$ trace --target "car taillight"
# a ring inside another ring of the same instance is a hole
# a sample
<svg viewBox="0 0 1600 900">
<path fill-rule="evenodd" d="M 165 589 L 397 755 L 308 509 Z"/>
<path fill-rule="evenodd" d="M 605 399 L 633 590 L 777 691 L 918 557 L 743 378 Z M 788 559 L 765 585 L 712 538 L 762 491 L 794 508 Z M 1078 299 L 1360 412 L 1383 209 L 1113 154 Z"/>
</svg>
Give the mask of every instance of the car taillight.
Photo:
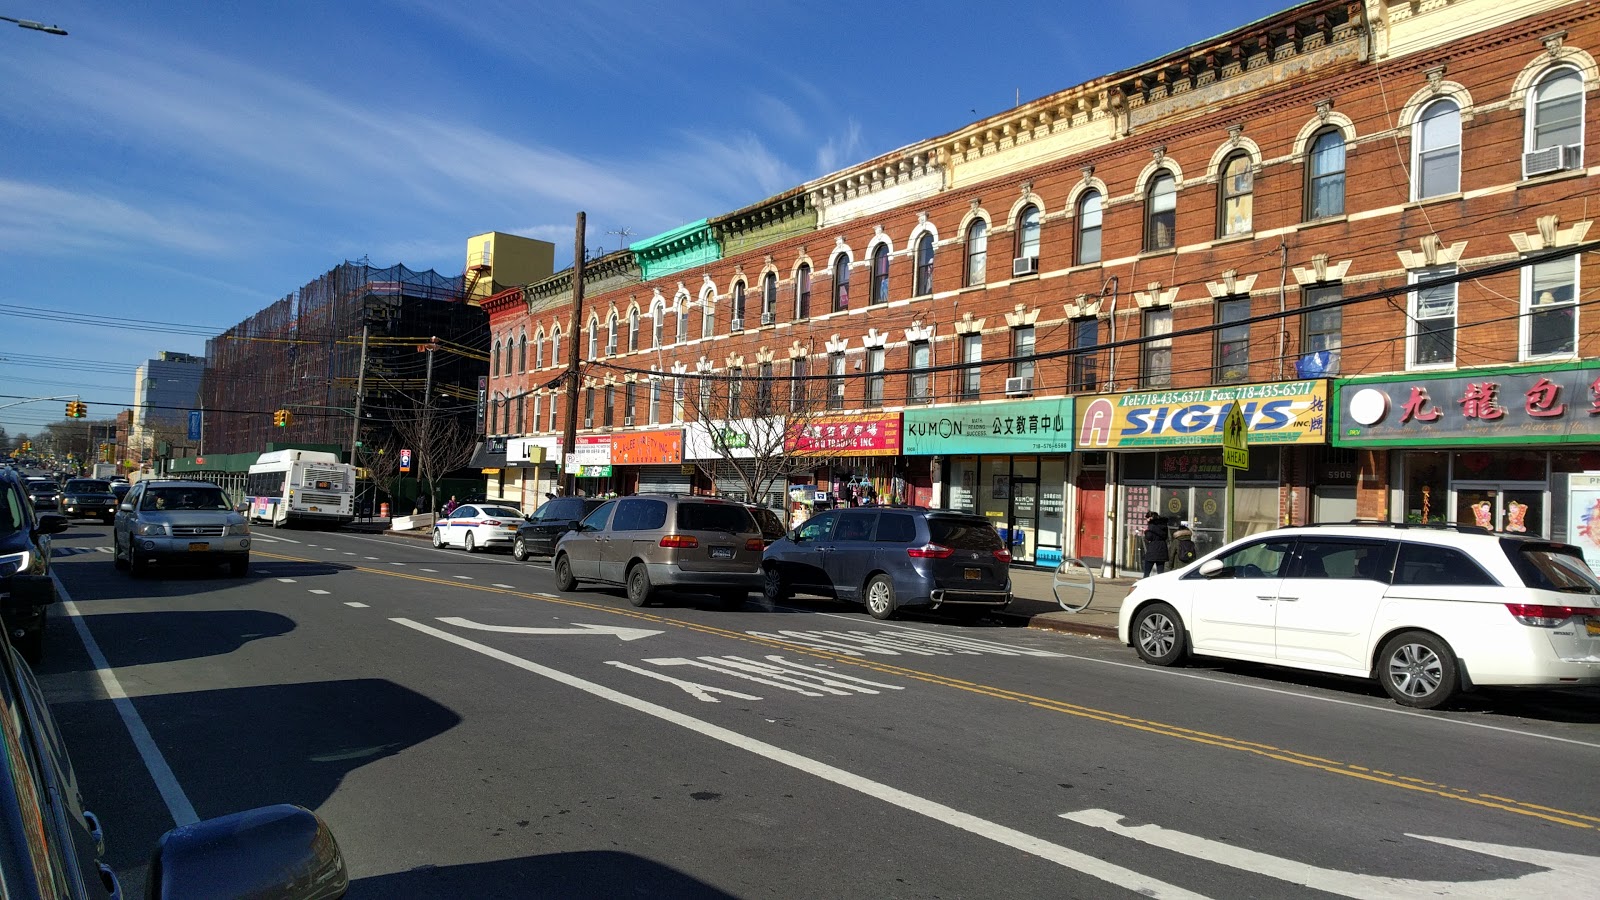
<svg viewBox="0 0 1600 900">
<path fill-rule="evenodd" d="M 481 524 L 489 526 L 501 526 L 503 523 L 497 520 L 491 520 L 493 519 L 482 522 Z"/>
<path fill-rule="evenodd" d="M 1515 618 L 1524 625 L 1549 628 L 1556 627 L 1575 617 L 1586 616 L 1600 616 L 1600 608 L 1579 607 L 1508 603 L 1506 607 Z"/>
<path fill-rule="evenodd" d="M 665 548 L 692 549 L 698 547 L 698 539 L 690 535 L 666 535 L 661 538 L 658 545 Z"/>
<path fill-rule="evenodd" d="M 1006 549 L 998 549 L 992 552 L 997 561 L 1008 564 L 1012 561 L 1012 556 Z"/>
<path fill-rule="evenodd" d="M 746 551 L 763 551 L 766 545 L 762 538 L 755 538 L 747 540 L 745 547 Z"/>
<path fill-rule="evenodd" d="M 908 555 L 913 558 L 931 558 L 942 559 L 950 557 L 954 551 L 950 548 L 931 543 L 921 547 L 911 547 L 907 549 Z"/>
</svg>

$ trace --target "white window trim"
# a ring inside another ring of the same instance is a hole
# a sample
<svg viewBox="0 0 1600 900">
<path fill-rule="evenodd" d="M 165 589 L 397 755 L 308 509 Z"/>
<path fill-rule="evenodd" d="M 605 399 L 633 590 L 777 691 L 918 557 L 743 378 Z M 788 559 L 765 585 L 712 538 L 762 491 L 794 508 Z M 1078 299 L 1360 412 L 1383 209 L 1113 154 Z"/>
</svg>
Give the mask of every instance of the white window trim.
<svg viewBox="0 0 1600 900">
<path fill-rule="evenodd" d="M 1581 326 L 1581 295 L 1580 288 L 1581 268 L 1578 264 L 1578 258 L 1574 256 L 1567 260 L 1572 266 L 1573 301 L 1558 306 L 1571 306 L 1574 316 L 1573 351 L 1550 354 L 1534 355 L 1531 351 L 1531 332 L 1533 305 L 1533 265 L 1526 265 L 1520 270 L 1521 282 L 1521 291 L 1519 325 L 1519 361 L 1571 360 L 1579 358 L 1579 350 L 1582 333 Z"/>
<path fill-rule="evenodd" d="M 1534 94 L 1546 80 L 1559 71 L 1564 70 L 1577 76 L 1579 84 L 1578 98 L 1580 106 L 1578 119 L 1580 132 L 1577 144 L 1581 156 L 1586 156 L 1583 150 L 1586 138 L 1587 87 L 1582 70 L 1575 65 L 1567 64 L 1560 64 L 1551 67 L 1540 73 L 1527 88 L 1524 109 L 1524 140 L 1523 151 L 1524 155 L 1535 151 L 1534 144 L 1535 140 L 1534 129 L 1537 106 Z M 1530 178 L 1524 169 L 1523 178 Z M 1582 170 L 1582 162 L 1576 169 Z"/>
<path fill-rule="evenodd" d="M 1405 371 L 1446 370 L 1456 368 L 1459 355 L 1460 306 L 1459 283 L 1452 285 L 1454 296 L 1453 316 L 1455 323 L 1451 335 L 1451 358 L 1449 362 L 1424 364 L 1415 362 L 1419 334 L 1418 327 L 1420 319 L 1418 313 L 1420 294 L 1414 286 L 1426 277 L 1439 277 L 1441 269 L 1450 268 L 1453 276 L 1459 274 L 1459 268 L 1452 263 L 1425 269 L 1411 270 L 1408 274 L 1408 285 L 1412 288 L 1407 295 L 1407 325 Z"/>
<path fill-rule="evenodd" d="M 1415 121 L 1411 124 L 1411 142 L 1410 163 L 1412 176 L 1411 193 L 1411 201 L 1417 201 L 1440 197 L 1448 197 L 1461 193 L 1461 185 L 1465 121 L 1464 110 L 1459 100 L 1447 96 L 1437 98 L 1418 109 Z M 1422 176 L 1421 155 L 1423 151 L 1421 144 L 1421 132 L 1427 111 L 1435 105 L 1447 102 L 1455 106 L 1458 124 L 1458 141 L 1454 148 L 1457 161 L 1457 184 L 1455 190 L 1424 196 L 1420 193 Z"/>
</svg>

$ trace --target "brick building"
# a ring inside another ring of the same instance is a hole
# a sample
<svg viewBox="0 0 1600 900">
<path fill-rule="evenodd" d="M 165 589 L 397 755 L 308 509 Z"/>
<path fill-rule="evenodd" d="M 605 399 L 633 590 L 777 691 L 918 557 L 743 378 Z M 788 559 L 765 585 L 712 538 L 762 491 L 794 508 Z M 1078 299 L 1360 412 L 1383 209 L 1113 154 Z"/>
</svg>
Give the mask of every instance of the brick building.
<svg viewBox="0 0 1600 900">
<path fill-rule="evenodd" d="M 1519 525 L 1564 536 L 1570 474 L 1600 467 L 1591 399 L 1596 338 L 1580 326 L 1592 183 L 1587 176 L 1588 95 L 1599 85 L 1597 10 L 1579 3 L 1467 1 L 1425 3 L 1309 2 L 1143 65 L 1076 86 L 822 178 L 743 210 L 690 224 L 588 264 L 580 332 L 570 335 L 571 271 L 484 301 L 501 354 L 491 365 L 488 431 L 531 446 L 529 477 L 499 486 L 528 503 L 555 476 L 561 430 L 566 342 L 577 339 L 583 363 L 579 447 L 594 489 L 733 489 L 691 427 L 706 400 L 797 390 L 808 414 L 843 436 L 794 497 L 842 502 L 867 494 L 982 512 L 1011 538 L 1017 560 L 1050 563 L 1063 555 L 1134 560 L 1146 510 L 1194 522 L 1201 547 L 1275 524 L 1367 516 Z M 1238 398 L 1250 420 L 1252 455 L 1230 511 L 1223 502 L 1220 436 L 1223 413 Z M 679 449 L 600 463 L 608 435 L 677 430 Z M 895 441 L 863 440 L 893 427 Z"/>
</svg>

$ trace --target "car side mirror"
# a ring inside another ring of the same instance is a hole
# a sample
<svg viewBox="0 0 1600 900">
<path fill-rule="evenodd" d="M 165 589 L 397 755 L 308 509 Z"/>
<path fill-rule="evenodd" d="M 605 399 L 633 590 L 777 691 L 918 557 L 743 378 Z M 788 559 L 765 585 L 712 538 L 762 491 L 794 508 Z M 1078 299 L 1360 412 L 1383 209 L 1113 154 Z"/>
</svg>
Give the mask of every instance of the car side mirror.
<svg viewBox="0 0 1600 900">
<path fill-rule="evenodd" d="M 38 518 L 36 529 L 38 534 L 55 534 L 67 531 L 70 522 L 62 515 L 50 513 L 43 513 Z"/>
<path fill-rule="evenodd" d="M 150 862 L 148 897 L 152 900 L 172 900 L 195 897 L 272 897 L 276 900 L 330 900 L 344 896 L 349 886 L 343 858 L 332 832 L 314 812 L 292 804 L 280 804 L 227 815 L 176 828 L 163 835 Z"/>
<path fill-rule="evenodd" d="M 1214 578 L 1224 573 L 1227 568 L 1219 559 L 1212 558 L 1201 564 L 1197 571 L 1203 577 L 1208 578 Z"/>
<path fill-rule="evenodd" d="M 234 511 L 240 514 L 245 514 L 250 508 L 249 503 L 242 501 L 234 505 Z"/>
<path fill-rule="evenodd" d="M 801 533 L 799 529 L 794 529 L 789 531 L 786 536 L 791 542 L 798 543 L 802 542 Z"/>
<path fill-rule="evenodd" d="M 120 511 L 125 511 L 130 512 L 134 509 L 130 502 L 121 502 L 118 507 Z"/>
</svg>

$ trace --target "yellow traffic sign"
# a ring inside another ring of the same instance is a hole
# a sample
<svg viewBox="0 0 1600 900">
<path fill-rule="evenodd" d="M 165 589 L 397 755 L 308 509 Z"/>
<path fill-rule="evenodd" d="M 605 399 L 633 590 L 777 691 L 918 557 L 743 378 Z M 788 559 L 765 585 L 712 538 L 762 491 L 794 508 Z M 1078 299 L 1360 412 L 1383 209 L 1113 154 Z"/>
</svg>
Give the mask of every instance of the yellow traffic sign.
<svg viewBox="0 0 1600 900">
<path fill-rule="evenodd" d="M 1235 399 L 1226 417 L 1223 430 L 1223 461 L 1225 466 L 1234 469 L 1248 469 L 1249 463 L 1248 430 L 1240 404 Z"/>
</svg>

